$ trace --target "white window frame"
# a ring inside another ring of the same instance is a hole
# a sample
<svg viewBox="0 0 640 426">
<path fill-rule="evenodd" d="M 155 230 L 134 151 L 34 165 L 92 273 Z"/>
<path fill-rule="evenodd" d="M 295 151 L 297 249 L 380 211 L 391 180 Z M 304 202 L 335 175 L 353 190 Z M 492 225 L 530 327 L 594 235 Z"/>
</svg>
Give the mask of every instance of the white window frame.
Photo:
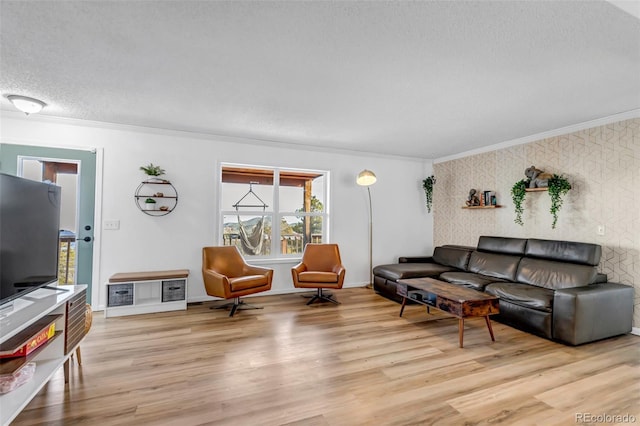
<svg viewBox="0 0 640 426">
<path fill-rule="evenodd" d="M 293 167 L 273 166 L 224 162 L 219 162 L 218 167 L 218 174 L 219 190 L 218 203 L 219 207 L 218 240 L 219 245 L 224 244 L 224 217 L 237 214 L 236 209 L 226 209 L 222 206 L 221 195 L 223 190 L 222 171 L 224 167 L 231 167 L 266 170 L 273 170 L 273 207 L 271 211 L 253 210 L 243 210 L 240 215 L 270 216 L 272 229 L 271 236 L 271 255 L 253 255 L 247 256 L 251 261 L 258 260 L 284 260 L 288 261 L 301 258 L 301 253 L 285 254 L 280 253 L 281 218 L 285 216 L 295 216 L 322 217 L 322 242 L 326 244 L 329 240 L 330 200 L 330 170 L 305 169 Z M 280 171 L 312 173 L 323 175 L 324 179 L 323 188 L 324 199 L 320 200 L 323 204 L 323 212 L 308 212 L 280 211 Z"/>
</svg>

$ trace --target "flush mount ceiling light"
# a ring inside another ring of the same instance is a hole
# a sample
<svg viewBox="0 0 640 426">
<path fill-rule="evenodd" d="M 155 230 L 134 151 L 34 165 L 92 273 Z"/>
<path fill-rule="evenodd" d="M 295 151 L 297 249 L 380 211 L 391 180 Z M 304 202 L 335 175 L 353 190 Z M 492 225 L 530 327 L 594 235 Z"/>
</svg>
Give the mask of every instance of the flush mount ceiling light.
<svg viewBox="0 0 640 426">
<path fill-rule="evenodd" d="M 40 112 L 47 104 L 37 99 L 32 98 L 18 95 L 8 95 L 7 98 L 16 108 L 23 112 L 27 115 Z"/>
</svg>

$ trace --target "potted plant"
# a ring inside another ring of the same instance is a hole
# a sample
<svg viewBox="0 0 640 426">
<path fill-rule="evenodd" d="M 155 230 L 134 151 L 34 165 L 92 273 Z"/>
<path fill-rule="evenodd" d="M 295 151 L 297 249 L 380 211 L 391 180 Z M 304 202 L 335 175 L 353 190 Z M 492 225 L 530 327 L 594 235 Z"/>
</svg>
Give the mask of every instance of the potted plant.
<svg viewBox="0 0 640 426">
<path fill-rule="evenodd" d="M 155 210 L 156 201 L 152 198 L 147 198 L 145 201 L 144 205 L 144 209 L 147 210 Z"/>
<path fill-rule="evenodd" d="M 151 163 L 149 165 L 145 166 L 141 166 L 140 168 L 145 174 L 151 178 L 157 178 L 165 173 L 165 170 L 160 167 L 161 166 L 156 166 Z"/>
<path fill-rule="evenodd" d="M 555 229 L 558 217 L 558 212 L 563 204 L 563 196 L 566 195 L 571 188 L 571 185 L 565 177 L 561 175 L 554 174 L 548 181 L 548 190 L 551 200 L 551 204 L 550 211 L 553 217 L 552 229 Z"/>
<path fill-rule="evenodd" d="M 433 187 L 436 181 L 436 180 L 433 174 L 423 180 L 423 188 L 425 192 L 426 200 L 426 206 L 429 213 L 430 213 L 432 208 L 433 194 Z"/>
</svg>

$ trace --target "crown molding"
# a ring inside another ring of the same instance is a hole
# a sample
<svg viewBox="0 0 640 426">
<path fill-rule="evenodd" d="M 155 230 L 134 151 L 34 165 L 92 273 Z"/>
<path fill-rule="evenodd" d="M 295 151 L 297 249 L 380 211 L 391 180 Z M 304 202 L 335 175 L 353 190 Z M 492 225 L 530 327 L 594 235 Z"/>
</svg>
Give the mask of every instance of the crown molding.
<svg viewBox="0 0 640 426">
<path fill-rule="evenodd" d="M 22 113 L 2 109 L 0 117 L 22 121 L 26 121 L 82 127 L 89 127 L 115 131 L 125 131 L 176 137 L 180 137 L 210 141 L 241 144 L 267 146 L 275 148 L 290 149 L 310 152 L 330 153 L 375 158 L 393 158 L 407 161 L 422 162 L 429 159 L 395 155 L 374 153 L 366 151 L 322 147 L 320 141 L 312 145 L 306 145 L 262 139 L 231 136 L 211 133 L 206 133 L 124 124 L 62 117 L 49 115 L 40 113 L 36 115 L 26 116 Z"/>
<path fill-rule="evenodd" d="M 434 159 L 433 162 L 435 164 L 458 159 L 474 155 L 485 153 L 541 140 L 548 138 L 564 135 L 591 128 L 622 121 L 636 118 L 640 118 L 640 109 L 635 109 L 629 111 L 564 127 L 539 133 L 524 137 L 503 142 L 464 152 Z"/>
</svg>

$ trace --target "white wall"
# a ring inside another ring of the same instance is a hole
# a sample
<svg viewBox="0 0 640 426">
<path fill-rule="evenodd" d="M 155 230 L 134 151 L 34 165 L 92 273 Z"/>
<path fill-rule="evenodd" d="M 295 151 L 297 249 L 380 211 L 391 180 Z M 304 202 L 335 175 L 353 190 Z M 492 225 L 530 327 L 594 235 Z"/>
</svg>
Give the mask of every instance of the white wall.
<svg viewBox="0 0 640 426">
<path fill-rule="evenodd" d="M 201 277 L 201 247 L 218 243 L 217 169 L 220 162 L 228 162 L 327 170 L 331 171 L 330 192 L 330 240 L 339 244 L 346 271 L 345 287 L 361 286 L 368 283 L 368 202 L 366 189 L 356 185 L 355 178 L 358 172 L 365 168 L 372 170 L 378 175 L 378 182 L 371 187 L 374 215 L 373 264 L 392 263 L 401 255 L 431 254 L 433 244 L 432 217 L 425 210 L 421 180 L 432 172 L 431 161 L 402 158 L 391 158 L 353 153 L 303 150 L 286 145 L 259 141 L 202 135 L 34 116 L 29 117 L 3 112 L 0 122 L 2 126 L 1 142 L 72 148 L 92 147 L 103 150 L 102 210 L 97 213 L 105 220 L 120 220 L 120 230 L 103 230 L 97 234 L 99 276 L 93 278 L 94 293 L 100 295 L 99 306 L 104 307 L 103 284 L 113 273 L 188 268 L 191 272 L 189 283 L 189 301 L 207 300 Z M 151 162 L 168 171 L 164 177 L 172 182 L 180 194 L 178 206 L 170 215 L 152 218 L 137 209 L 132 195 L 144 176 L 138 168 Z M 289 271 L 293 263 L 261 263 L 275 269 L 272 293 L 294 292 Z"/>
</svg>

